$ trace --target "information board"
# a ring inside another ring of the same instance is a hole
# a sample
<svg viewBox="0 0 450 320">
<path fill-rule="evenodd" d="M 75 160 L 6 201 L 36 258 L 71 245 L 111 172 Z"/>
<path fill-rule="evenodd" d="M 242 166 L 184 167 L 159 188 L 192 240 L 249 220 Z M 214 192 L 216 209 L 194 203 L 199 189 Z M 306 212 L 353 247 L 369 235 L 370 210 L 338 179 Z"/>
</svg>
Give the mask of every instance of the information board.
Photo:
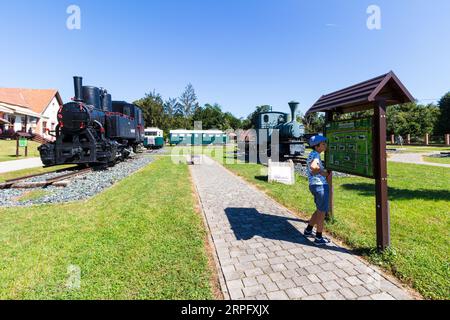
<svg viewBox="0 0 450 320">
<path fill-rule="evenodd" d="M 24 138 L 20 138 L 19 141 L 19 147 L 27 147 L 28 145 L 28 140 Z"/>
<path fill-rule="evenodd" d="M 373 121 L 370 116 L 369 118 L 364 118 L 331 122 L 326 125 L 325 135 L 328 140 L 328 149 L 325 155 L 326 168 L 332 170 L 359 176 L 371 178 L 374 178 L 373 151 Z"/>
</svg>

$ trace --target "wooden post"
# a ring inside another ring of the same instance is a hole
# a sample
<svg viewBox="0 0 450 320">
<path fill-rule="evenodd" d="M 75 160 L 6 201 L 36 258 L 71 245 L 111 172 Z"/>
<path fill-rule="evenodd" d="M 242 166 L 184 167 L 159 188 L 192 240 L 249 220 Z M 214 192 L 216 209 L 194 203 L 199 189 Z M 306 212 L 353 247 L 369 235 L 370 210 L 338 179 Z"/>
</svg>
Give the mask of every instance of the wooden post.
<svg viewBox="0 0 450 320">
<path fill-rule="evenodd" d="M 16 139 L 16 157 L 19 157 L 19 137 L 17 134 Z"/>
<path fill-rule="evenodd" d="M 329 206 L 328 219 L 331 220 L 333 219 L 334 215 L 334 195 L 333 178 L 333 174 L 332 174 L 328 177 L 327 181 L 329 186 Z M 333 114 L 330 110 L 329 112 L 326 112 L 326 123 L 329 123 L 333 121 Z"/>
<path fill-rule="evenodd" d="M 429 134 L 427 134 L 429 133 L 425 134 L 425 145 L 429 145 Z"/>
<path fill-rule="evenodd" d="M 411 135 L 409 134 L 407 134 L 407 144 L 410 145 L 411 143 Z"/>
<path fill-rule="evenodd" d="M 391 136 L 391 144 L 395 144 L 395 137 L 393 133 Z"/>
<path fill-rule="evenodd" d="M 445 137 L 445 144 L 446 146 L 450 146 L 450 134 L 446 134 Z"/>
<path fill-rule="evenodd" d="M 376 220 L 377 242 L 377 246 L 379 250 L 383 250 L 390 246 L 390 222 L 388 198 L 387 167 L 386 140 L 386 102 L 382 100 L 377 102 L 374 112 L 374 166 L 376 185 Z"/>
</svg>

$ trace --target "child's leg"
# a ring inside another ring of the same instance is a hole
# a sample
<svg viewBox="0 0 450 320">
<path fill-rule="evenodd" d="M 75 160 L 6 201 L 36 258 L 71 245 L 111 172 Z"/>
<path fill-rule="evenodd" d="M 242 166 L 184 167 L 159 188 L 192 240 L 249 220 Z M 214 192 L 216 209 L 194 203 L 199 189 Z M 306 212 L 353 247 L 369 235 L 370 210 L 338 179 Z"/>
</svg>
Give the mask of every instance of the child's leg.
<svg viewBox="0 0 450 320">
<path fill-rule="evenodd" d="M 312 216 L 309 222 L 309 226 L 313 227 L 317 224 L 318 218 L 317 214 L 318 212 L 317 210 Z"/>
<path fill-rule="evenodd" d="M 317 233 L 322 233 L 324 228 L 324 222 L 326 213 L 325 212 L 317 211 L 316 220 L 317 220 L 316 225 L 317 223 Z"/>
</svg>

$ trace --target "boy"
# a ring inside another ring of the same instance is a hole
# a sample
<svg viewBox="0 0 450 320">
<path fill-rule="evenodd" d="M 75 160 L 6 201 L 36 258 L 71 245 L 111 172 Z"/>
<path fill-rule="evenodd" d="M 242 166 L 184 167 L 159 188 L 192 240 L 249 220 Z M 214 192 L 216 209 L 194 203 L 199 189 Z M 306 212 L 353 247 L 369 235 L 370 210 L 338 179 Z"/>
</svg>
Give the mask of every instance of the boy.
<svg viewBox="0 0 450 320">
<path fill-rule="evenodd" d="M 322 136 L 317 135 L 310 138 L 309 144 L 313 149 L 308 158 L 307 163 L 307 169 L 310 191 L 314 197 L 315 204 L 317 209 L 309 222 L 309 224 L 303 234 L 307 237 L 314 237 L 313 229 L 317 225 L 314 244 L 318 245 L 325 245 L 331 242 L 322 236 L 324 225 L 325 216 L 329 209 L 329 188 L 327 179 L 331 172 L 324 169 L 320 156 L 321 153 L 327 150 L 326 138 Z"/>
</svg>

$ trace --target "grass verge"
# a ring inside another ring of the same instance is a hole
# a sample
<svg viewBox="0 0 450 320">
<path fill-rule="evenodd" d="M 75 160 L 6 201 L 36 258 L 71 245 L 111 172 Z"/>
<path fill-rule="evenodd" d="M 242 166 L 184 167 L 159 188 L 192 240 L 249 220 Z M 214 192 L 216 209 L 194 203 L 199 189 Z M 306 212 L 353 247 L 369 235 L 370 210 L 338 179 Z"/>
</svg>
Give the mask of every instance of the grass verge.
<svg viewBox="0 0 450 320">
<path fill-rule="evenodd" d="M 441 158 L 435 157 L 423 156 L 425 157 L 422 157 L 424 161 L 433 163 L 444 164 L 450 164 L 450 157 Z"/>
<path fill-rule="evenodd" d="M 19 148 L 19 152 L 20 156 L 16 157 L 16 140 L 0 140 L 0 162 L 22 159 L 30 158 L 35 157 L 39 157 L 39 152 L 36 148 L 40 146 L 40 144 L 33 141 L 28 141 L 28 157 L 24 156 L 25 152 L 25 148 Z"/>
<path fill-rule="evenodd" d="M 195 199 L 192 193 L 187 165 L 173 165 L 169 157 L 162 157 L 152 164 L 88 201 L 61 205 L 46 205 L 29 208 L 0 209 L 0 299 L 212 299 L 211 272 L 205 250 L 205 231 L 200 217 L 195 211 Z M 77 284 L 77 274 L 81 275 L 80 287 Z"/>
</svg>

